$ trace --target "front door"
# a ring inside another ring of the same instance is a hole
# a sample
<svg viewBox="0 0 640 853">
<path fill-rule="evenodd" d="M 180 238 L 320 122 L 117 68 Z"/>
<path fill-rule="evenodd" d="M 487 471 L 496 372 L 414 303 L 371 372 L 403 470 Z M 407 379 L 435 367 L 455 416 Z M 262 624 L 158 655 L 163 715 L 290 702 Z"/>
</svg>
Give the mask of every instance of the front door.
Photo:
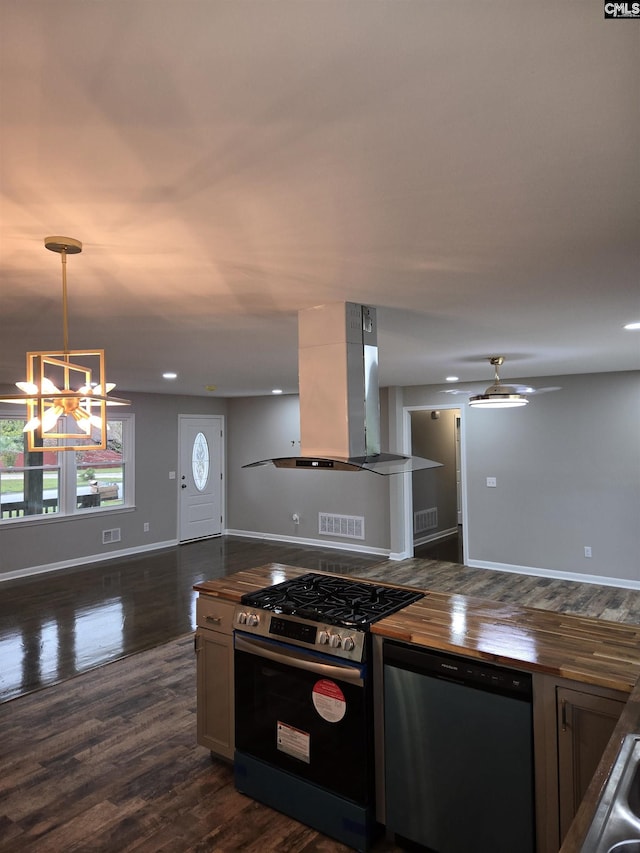
<svg viewBox="0 0 640 853">
<path fill-rule="evenodd" d="M 178 503 L 179 513 L 178 528 L 180 542 L 217 535 L 222 532 L 222 509 L 223 421 L 221 416 L 201 416 L 179 415 L 179 482 L 180 486 Z"/>
</svg>

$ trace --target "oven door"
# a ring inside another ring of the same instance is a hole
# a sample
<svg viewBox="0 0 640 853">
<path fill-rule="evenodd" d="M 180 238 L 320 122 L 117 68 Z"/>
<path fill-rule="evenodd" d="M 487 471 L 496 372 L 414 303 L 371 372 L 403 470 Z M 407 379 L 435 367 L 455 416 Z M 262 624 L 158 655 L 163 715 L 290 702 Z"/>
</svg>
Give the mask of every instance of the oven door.
<svg viewBox="0 0 640 853">
<path fill-rule="evenodd" d="M 351 663 L 283 643 L 235 632 L 235 668 L 236 750 L 358 803 L 367 804 L 373 796 L 373 736 L 370 714 L 369 689 L 366 682 L 364 665 Z"/>
</svg>

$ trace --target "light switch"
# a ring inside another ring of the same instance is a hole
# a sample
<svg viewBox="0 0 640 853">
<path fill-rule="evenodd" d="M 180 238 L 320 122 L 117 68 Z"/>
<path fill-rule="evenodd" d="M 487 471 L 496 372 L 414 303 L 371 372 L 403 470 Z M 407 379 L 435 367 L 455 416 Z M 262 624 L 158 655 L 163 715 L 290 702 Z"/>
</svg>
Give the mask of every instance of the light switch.
<svg viewBox="0 0 640 853">
<path fill-rule="evenodd" d="M 486 486 L 489 487 L 497 487 L 497 478 L 495 477 L 487 477 L 486 480 Z"/>
</svg>

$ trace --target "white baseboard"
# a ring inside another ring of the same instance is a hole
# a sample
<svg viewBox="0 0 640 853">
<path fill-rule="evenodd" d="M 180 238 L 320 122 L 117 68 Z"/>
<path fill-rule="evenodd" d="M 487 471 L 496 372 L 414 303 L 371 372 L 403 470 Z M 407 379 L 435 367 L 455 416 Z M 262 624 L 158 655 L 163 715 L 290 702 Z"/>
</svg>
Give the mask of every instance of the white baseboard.
<svg viewBox="0 0 640 853">
<path fill-rule="evenodd" d="M 465 565 L 475 568 L 578 582 L 640 590 L 640 580 L 636 580 L 553 570 L 536 567 L 497 563 L 486 561 L 467 559 Z M 75 559 L 15 570 L 0 575 L 0 582 L 59 570 L 122 558 L 157 550 L 173 547 L 180 543 L 176 539 L 76 558 Z M 373 548 L 350 543 L 285 536 L 245 530 L 225 529 L 223 535 L 237 536 L 278 542 L 369 554 L 393 561 L 411 559 L 412 554 L 408 552 L 391 552 L 386 549 Z"/>
<path fill-rule="evenodd" d="M 25 577 L 41 574 L 73 567 L 122 558 L 146 552 L 172 547 L 178 544 L 178 540 L 174 540 L 152 543 L 152 544 L 123 549 L 114 550 L 109 552 L 75 558 L 70 560 L 28 567 L 8 572 L 0 575 L 0 582 Z"/>
<path fill-rule="evenodd" d="M 299 537 L 294 537 L 277 534 L 270 534 L 261 532 L 232 529 L 225 529 L 224 535 L 238 536 L 285 543 L 289 544 L 309 546 L 335 550 L 339 550 L 356 552 L 378 556 L 388 559 L 396 559 L 390 555 L 389 549 L 374 548 L 354 543 L 348 543 L 341 541 L 318 539 L 310 539 Z"/>
<path fill-rule="evenodd" d="M 546 569 L 535 567 L 496 563 L 485 561 L 466 559 L 465 564 L 469 567 L 548 578 L 556 580 L 562 580 L 632 589 L 640 589 L 640 580 L 634 580 L 616 577 L 603 576 Z"/>
<path fill-rule="evenodd" d="M 415 539 L 413 543 L 415 547 L 436 541 L 453 535 L 458 533 L 458 527 L 454 527 Z"/>
</svg>

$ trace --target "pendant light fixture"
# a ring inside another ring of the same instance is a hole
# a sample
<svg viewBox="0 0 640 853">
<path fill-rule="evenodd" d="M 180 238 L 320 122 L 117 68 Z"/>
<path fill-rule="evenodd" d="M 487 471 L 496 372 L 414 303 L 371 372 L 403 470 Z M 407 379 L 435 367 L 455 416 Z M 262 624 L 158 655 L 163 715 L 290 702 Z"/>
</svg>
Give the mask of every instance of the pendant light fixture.
<svg viewBox="0 0 640 853">
<path fill-rule="evenodd" d="M 27 405 L 27 421 L 24 430 L 28 438 L 29 452 L 97 450 L 107 447 L 107 405 L 129 405 L 130 401 L 107 396 L 116 385 L 106 382 L 104 350 L 70 350 L 68 342 L 67 293 L 66 268 L 67 256 L 82 252 L 82 243 L 74 238 L 51 236 L 44 239 L 44 247 L 61 255 L 62 272 L 63 350 L 54 351 L 39 351 L 26 353 L 26 381 L 15 383 L 22 393 L 5 397 L 1 401 Z M 53 443 L 45 444 L 45 439 L 52 439 Z"/>
<path fill-rule="evenodd" d="M 488 387 L 483 394 L 472 396 L 469 401 L 469 405 L 475 408 L 507 408 L 524 406 L 529 402 L 527 398 L 519 393 L 515 387 L 501 384 L 498 369 L 504 362 L 504 356 L 496 356 L 488 359 L 495 369 L 495 373 L 494 384 Z"/>
</svg>

